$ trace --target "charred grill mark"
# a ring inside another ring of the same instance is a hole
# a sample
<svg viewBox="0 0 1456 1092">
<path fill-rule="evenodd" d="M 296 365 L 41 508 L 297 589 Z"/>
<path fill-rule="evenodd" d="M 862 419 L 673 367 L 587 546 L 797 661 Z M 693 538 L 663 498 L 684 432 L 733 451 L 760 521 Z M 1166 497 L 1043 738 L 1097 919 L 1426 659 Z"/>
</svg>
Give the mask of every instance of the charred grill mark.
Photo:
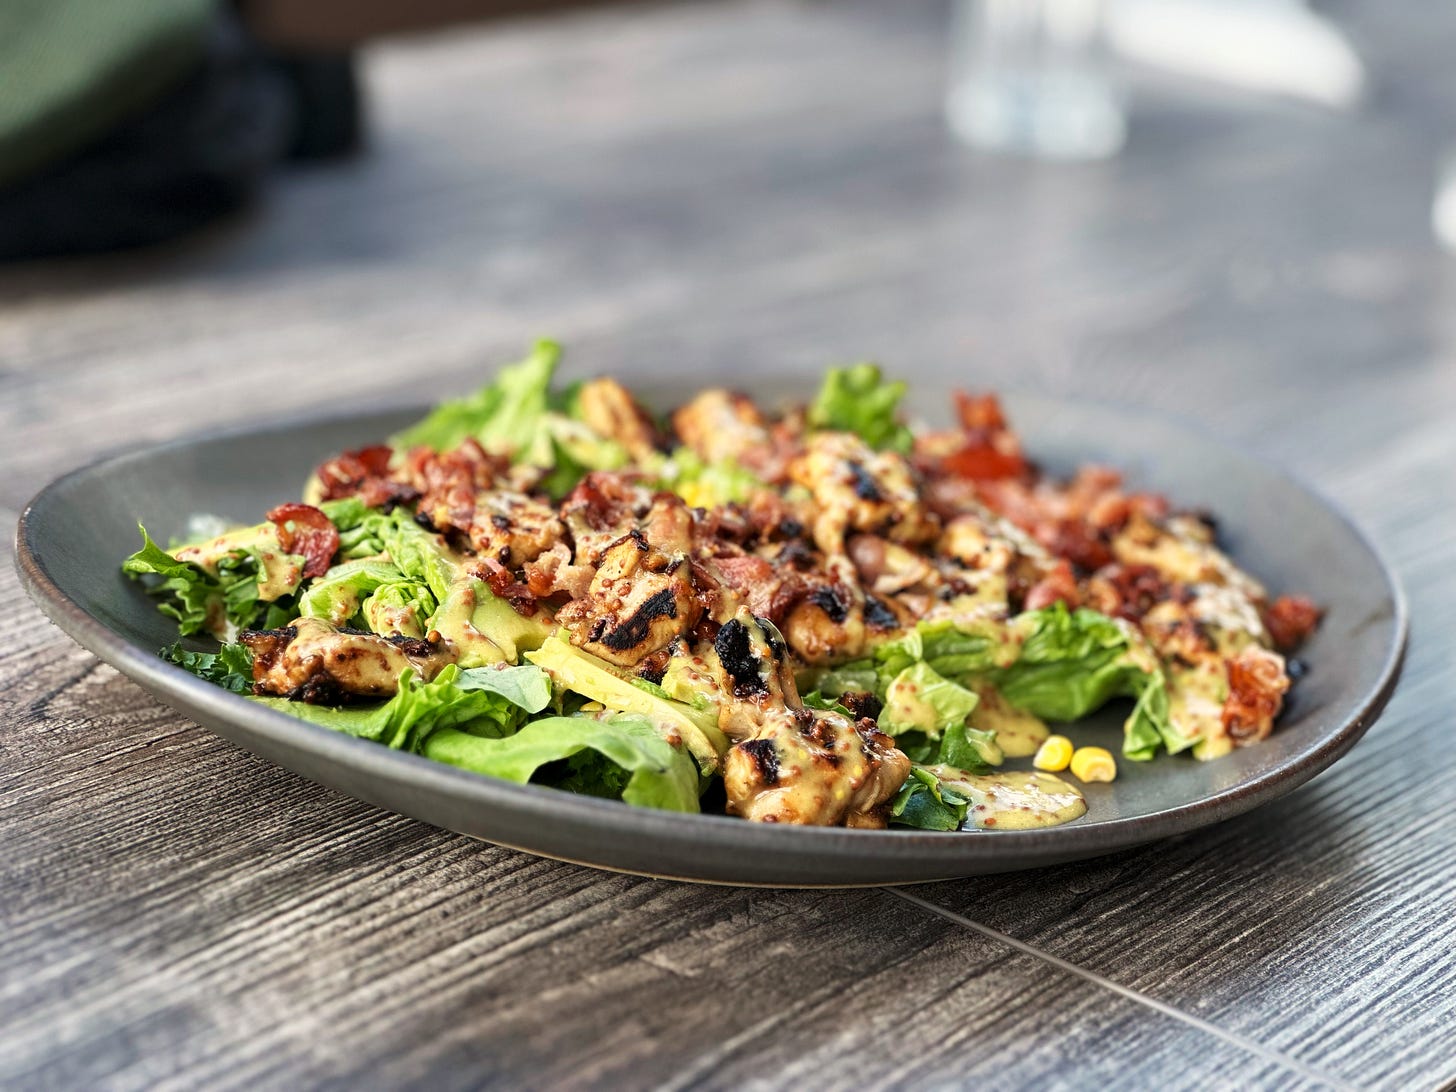
<svg viewBox="0 0 1456 1092">
<path fill-rule="evenodd" d="M 897 628 L 899 624 L 898 618 L 883 601 L 871 595 L 867 595 L 865 601 L 865 623 L 872 628 L 888 630 Z"/>
<path fill-rule="evenodd" d="M 805 571 L 812 567 L 814 562 L 813 553 L 805 543 L 796 539 L 786 544 L 778 556 L 778 562 L 796 570 Z"/>
<path fill-rule="evenodd" d="M 817 588 L 809 594 L 809 601 L 824 611 L 834 625 L 843 623 L 848 616 L 852 603 L 848 590 L 839 585 L 825 585 Z"/>
<path fill-rule="evenodd" d="M 646 552 L 649 550 L 649 543 L 643 531 L 639 528 L 634 527 L 629 531 L 627 536 L 637 545 L 639 551 Z"/>
<path fill-rule="evenodd" d="M 764 785 L 772 786 L 778 783 L 780 774 L 779 759 L 772 741 L 765 739 L 752 739 L 738 745 L 739 749 L 751 759 L 756 767 Z"/>
<path fill-rule="evenodd" d="M 437 650 L 437 646 L 426 639 L 410 637 L 402 634 L 393 634 L 383 638 L 408 656 L 417 657 L 427 657 L 431 655 Z"/>
<path fill-rule="evenodd" d="M 770 652 L 774 660 L 781 663 L 785 660 L 788 650 L 785 642 L 771 621 L 758 616 L 755 616 Z"/>
<path fill-rule="evenodd" d="M 850 459 L 847 463 L 852 479 L 852 483 L 855 494 L 861 499 L 870 502 L 879 502 L 883 500 L 883 495 L 878 484 L 865 468 L 857 462 Z"/>
<path fill-rule="evenodd" d="M 507 516 L 497 513 L 491 516 L 491 521 L 495 528 L 502 530 L 509 530 L 512 525 L 511 520 Z"/>
<path fill-rule="evenodd" d="M 593 627 L 593 640 L 600 640 L 606 647 L 616 651 L 626 651 L 639 645 L 648 635 L 652 622 L 660 617 L 677 618 L 677 606 L 672 588 L 663 588 L 645 600 L 633 615 L 614 629 L 597 634 L 598 626 L 605 628 L 605 622 L 599 620 L 598 625 Z"/>
<path fill-rule="evenodd" d="M 837 700 L 839 704 L 849 711 L 856 720 L 868 719 L 875 722 L 883 709 L 883 703 L 873 692 L 863 691 L 854 691 L 841 694 Z"/>
<path fill-rule="evenodd" d="M 644 658 L 636 669 L 636 675 L 640 678 L 655 684 L 661 684 L 672 655 L 671 647 L 660 650 Z"/>
<path fill-rule="evenodd" d="M 326 705 L 342 705 L 353 697 L 331 677 L 324 675 L 312 675 L 286 695 L 289 701 Z M 254 693 L 265 694 L 269 692 L 259 688 L 259 684 L 255 683 Z"/>
<path fill-rule="evenodd" d="M 725 670 L 732 679 L 734 695 L 740 698 L 766 696 L 769 688 L 760 673 L 759 663 L 751 648 L 751 635 L 747 627 L 735 618 L 722 625 L 714 643 L 714 648 Z"/>
<path fill-rule="evenodd" d="M 291 627 L 269 630 L 244 630 L 239 635 L 239 641 L 248 648 L 253 660 L 253 677 L 256 682 L 261 681 L 275 665 L 287 646 L 297 635 L 296 627 Z"/>
</svg>

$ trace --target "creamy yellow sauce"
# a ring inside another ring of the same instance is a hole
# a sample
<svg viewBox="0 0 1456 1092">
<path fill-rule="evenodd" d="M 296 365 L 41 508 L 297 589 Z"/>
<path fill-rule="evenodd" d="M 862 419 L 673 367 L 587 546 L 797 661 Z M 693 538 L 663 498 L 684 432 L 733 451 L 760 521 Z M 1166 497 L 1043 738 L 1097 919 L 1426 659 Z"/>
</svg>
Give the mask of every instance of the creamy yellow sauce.
<svg viewBox="0 0 1456 1092">
<path fill-rule="evenodd" d="M 988 684 L 977 684 L 974 688 L 981 699 L 970 717 L 971 728 L 995 732 L 995 740 L 1005 757 L 1031 757 L 1050 734 L 1050 729 L 1042 720 L 1029 713 L 1017 710 L 1010 706 L 996 689 Z"/>
<path fill-rule="evenodd" d="M 1060 825 L 1081 817 L 1088 810 L 1085 798 L 1078 789 L 1052 774 L 1039 771 L 1003 771 L 982 775 L 972 775 L 948 766 L 927 767 L 945 786 L 962 793 L 971 800 L 965 825 L 982 829 L 999 830 L 1033 829 Z"/>
</svg>

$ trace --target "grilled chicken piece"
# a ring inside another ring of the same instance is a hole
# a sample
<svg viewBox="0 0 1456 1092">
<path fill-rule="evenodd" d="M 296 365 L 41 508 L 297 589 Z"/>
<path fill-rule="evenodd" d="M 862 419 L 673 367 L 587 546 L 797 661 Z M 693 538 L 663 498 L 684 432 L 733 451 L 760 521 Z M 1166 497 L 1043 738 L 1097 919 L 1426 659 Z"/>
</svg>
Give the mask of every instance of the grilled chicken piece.
<svg viewBox="0 0 1456 1092">
<path fill-rule="evenodd" d="M 868 718 L 855 722 L 836 712 L 809 709 L 770 708 L 764 710 L 755 736 L 731 747 L 725 759 L 724 774 L 728 812 L 755 821 L 827 826 L 884 827 L 887 823 L 887 806 L 909 775 L 910 761 Z"/>
<path fill-rule="evenodd" d="M 918 584 L 935 581 L 936 571 L 927 559 L 904 546 L 886 540 L 876 535 L 861 534 L 852 536 L 847 543 L 849 554 L 869 590 L 880 596 L 892 595 Z"/>
<path fill-rule="evenodd" d="M 660 446 L 660 435 L 651 415 L 637 403 L 623 386 L 613 379 L 604 377 L 587 381 L 578 394 L 578 407 L 583 421 L 597 434 L 621 444 L 635 461 L 649 460 Z"/>
<path fill-rule="evenodd" d="M 770 448 L 771 438 L 763 416 L 751 399 L 744 395 L 721 389 L 710 389 L 702 392 L 672 415 L 672 426 L 682 442 L 708 463 L 731 459 L 750 466 L 756 456 Z"/>
<path fill-rule="evenodd" d="M 647 514 L 653 503 L 653 492 L 624 474 L 599 471 L 587 474 L 561 505 L 560 515 L 572 537 L 576 564 L 594 566 L 600 561 L 602 554 L 625 534 L 636 528 L 638 520 Z"/>
<path fill-rule="evenodd" d="M 483 556 L 491 558 L 510 569 L 516 569 L 528 562 L 533 562 L 564 539 L 566 528 L 553 509 L 546 504 L 520 493 L 497 490 L 481 494 L 470 526 L 469 537 L 472 547 Z"/>
<path fill-rule="evenodd" d="M 691 519 L 680 499 L 664 495 L 654 503 L 639 527 L 634 527 L 602 551 L 588 593 L 564 606 L 556 619 L 568 628 L 572 643 L 623 667 L 633 667 L 694 627 L 702 616 L 703 602 L 694 581 L 689 555 Z"/>
<path fill-rule="evenodd" d="M 319 704 L 335 704 L 354 698 L 382 698 L 395 694 L 401 672 L 412 667 L 425 682 L 431 679 L 453 659 L 450 649 L 442 643 L 400 636 L 384 637 L 352 630 L 339 629 L 319 618 L 300 618 L 283 629 L 241 632 L 239 639 L 253 655 L 254 693 Z"/>
<path fill-rule="evenodd" d="M 787 648 L 776 627 L 740 606 L 735 615 L 721 626 L 713 642 L 712 651 L 700 657 L 706 664 L 713 681 L 711 689 L 724 698 L 720 714 L 720 727 L 730 738 L 743 739 L 757 732 L 763 709 L 797 707 L 801 704 Z"/>
<path fill-rule="evenodd" d="M 1111 539 L 1111 550 L 1117 561 L 1127 565 L 1150 565 L 1167 581 L 1188 584 L 1210 584 L 1230 587 L 1257 603 L 1266 599 L 1265 590 L 1256 580 L 1236 567 L 1230 559 L 1212 543 L 1206 525 L 1192 517 L 1172 517 L 1160 524 L 1135 512 L 1121 531 Z"/>
<path fill-rule="evenodd" d="M 827 555 L 844 555 L 846 534 L 851 531 L 872 532 L 899 543 L 917 544 L 935 539 L 940 523 L 921 503 L 912 466 L 895 452 L 875 452 L 851 433 L 827 432 L 812 436 L 804 453 L 789 464 L 790 479 L 812 491 L 816 511 L 812 532 L 817 547 Z"/>
</svg>

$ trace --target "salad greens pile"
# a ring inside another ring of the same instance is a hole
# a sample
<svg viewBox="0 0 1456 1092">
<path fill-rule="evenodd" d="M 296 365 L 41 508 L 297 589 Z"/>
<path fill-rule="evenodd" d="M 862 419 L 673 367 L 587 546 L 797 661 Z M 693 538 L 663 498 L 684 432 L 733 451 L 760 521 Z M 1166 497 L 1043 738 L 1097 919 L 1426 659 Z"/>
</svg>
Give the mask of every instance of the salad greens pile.
<svg viewBox="0 0 1456 1092">
<path fill-rule="evenodd" d="M 406 669 L 388 700 L 333 707 L 268 696 L 249 699 L 320 726 L 477 773 L 675 811 L 695 812 L 730 743 L 718 728 L 715 706 L 688 686 L 667 690 L 568 644 L 545 616 L 524 617 L 463 568 L 461 557 L 404 506 L 369 508 L 356 497 L 322 501 L 312 497 L 338 533 L 338 549 L 326 573 L 305 578 L 306 559 L 285 549 L 272 522 L 241 528 L 209 542 L 163 549 L 142 528 L 143 546 L 123 563 L 123 572 L 140 578 L 185 639 L 209 633 L 222 638 L 221 647 L 176 644 L 161 653 L 172 663 L 236 694 L 252 694 L 252 656 L 235 634 L 311 618 L 373 634 L 449 635 L 460 655 L 428 682 Z M 921 622 L 850 663 L 799 672 L 806 706 L 847 711 L 840 699 L 869 692 L 879 700 L 878 725 L 915 764 L 891 808 L 894 823 L 932 830 L 957 830 L 965 820 L 969 800 L 934 771 L 943 767 L 974 773 L 991 769 L 1003 760 L 994 733 L 970 725 L 987 686 L 1018 710 L 1055 721 L 1078 720 L 1117 696 L 1134 699 L 1125 727 L 1127 758 L 1148 759 L 1160 748 L 1179 751 L 1191 743 L 1170 726 L 1164 670 L 1134 628 L 1088 609 L 1069 610 L 1060 603 L 1000 622 Z M 423 447 L 442 453 L 472 439 L 488 452 L 546 472 L 539 489 L 558 500 L 589 471 L 619 469 L 632 461 L 623 445 L 586 427 L 577 405 L 579 386 L 552 388 L 559 346 L 542 340 L 528 357 L 473 394 L 447 402 L 389 441 L 396 452 Z M 906 452 L 913 437 L 897 415 L 905 385 L 884 380 L 872 364 L 832 370 L 805 414 L 810 429 L 851 431 L 876 450 Z M 752 471 L 729 460 L 714 464 L 681 447 L 664 451 L 648 469 L 660 487 L 717 503 L 747 499 L 761 483 Z"/>
</svg>

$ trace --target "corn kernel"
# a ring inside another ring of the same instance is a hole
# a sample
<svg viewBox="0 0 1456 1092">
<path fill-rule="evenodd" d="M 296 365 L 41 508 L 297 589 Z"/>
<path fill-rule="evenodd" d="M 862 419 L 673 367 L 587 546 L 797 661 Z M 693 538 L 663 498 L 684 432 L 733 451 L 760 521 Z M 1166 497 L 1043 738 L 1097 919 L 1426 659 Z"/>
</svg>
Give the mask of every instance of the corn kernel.
<svg viewBox="0 0 1456 1092">
<path fill-rule="evenodd" d="M 1082 782 L 1109 782 L 1115 779 L 1117 772 L 1116 764 L 1112 755 L 1104 748 L 1092 746 L 1077 748 L 1071 757 L 1070 764 L 1071 772 Z"/>
<path fill-rule="evenodd" d="M 1033 765 L 1036 769 L 1051 772 L 1058 772 L 1066 769 L 1073 756 L 1073 745 L 1067 737 L 1059 735 L 1050 735 L 1039 747 L 1033 759 Z"/>
</svg>

